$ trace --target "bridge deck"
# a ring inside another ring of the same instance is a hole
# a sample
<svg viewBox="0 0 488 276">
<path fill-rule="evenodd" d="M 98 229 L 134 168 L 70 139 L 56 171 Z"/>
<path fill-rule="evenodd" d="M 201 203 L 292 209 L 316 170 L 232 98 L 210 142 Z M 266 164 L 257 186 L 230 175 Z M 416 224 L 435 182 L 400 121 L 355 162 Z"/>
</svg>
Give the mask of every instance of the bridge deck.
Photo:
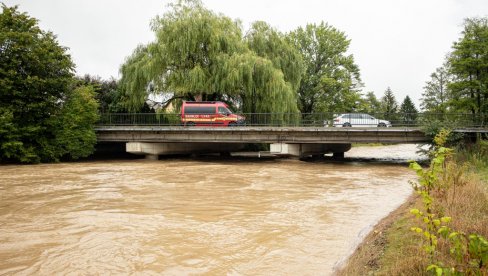
<svg viewBox="0 0 488 276">
<path fill-rule="evenodd" d="M 334 143 L 419 143 L 428 142 L 429 140 L 419 128 L 345 128 L 323 127 L 222 127 L 192 127 L 170 126 L 100 126 L 96 128 L 98 141 L 105 142 L 194 142 L 237 143 L 317 143 L 321 144 Z"/>
</svg>

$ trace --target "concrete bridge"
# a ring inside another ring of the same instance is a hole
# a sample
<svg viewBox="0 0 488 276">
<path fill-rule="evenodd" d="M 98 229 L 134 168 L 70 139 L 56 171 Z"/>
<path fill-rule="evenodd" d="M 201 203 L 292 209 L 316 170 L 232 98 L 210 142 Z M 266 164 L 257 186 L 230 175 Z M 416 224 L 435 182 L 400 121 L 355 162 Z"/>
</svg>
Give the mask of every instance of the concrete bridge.
<svg viewBox="0 0 488 276">
<path fill-rule="evenodd" d="M 420 122 L 438 121 L 447 122 L 453 127 L 462 126 L 454 131 L 465 133 L 467 139 L 473 138 L 479 133 L 488 134 L 486 123 L 488 119 L 488 114 L 432 114 L 428 113 L 408 114 L 390 114 L 392 127 L 367 127 L 371 119 L 356 120 L 354 126 L 360 127 L 332 127 L 336 114 L 330 113 L 306 114 L 277 114 L 265 113 L 241 114 L 247 118 L 246 126 L 232 127 L 203 127 L 199 126 L 189 127 L 181 126 L 181 114 L 128 113 L 116 114 L 102 114 L 96 130 L 98 141 L 102 143 L 125 143 L 127 152 L 145 155 L 151 158 L 155 158 L 159 155 L 194 153 L 221 153 L 225 154 L 241 150 L 246 144 L 253 143 L 270 144 L 270 150 L 272 154 L 297 156 L 320 155 L 331 153 L 340 158 L 350 148 L 352 143 L 383 143 L 387 144 L 402 143 L 422 143 L 429 142 L 429 138 L 422 132 Z M 386 114 L 376 114 L 378 118 L 383 118 Z"/>
<path fill-rule="evenodd" d="M 126 151 L 136 154 L 142 154 L 155 159 L 160 155 L 190 153 L 207 153 L 211 152 L 224 153 L 232 152 L 241 150 L 246 143 L 261 143 L 270 144 L 270 152 L 277 155 L 288 155 L 302 157 L 312 155 L 321 155 L 332 152 L 336 157 L 343 157 L 344 153 L 351 148 L 351 143 L 422 143 L 430 141 L 419 128 L 346 128 L 324 127 L 195 127 L 170 126 L 100 126 L 96 128 L 98 142 L 126 142 Z"/>
</svg>

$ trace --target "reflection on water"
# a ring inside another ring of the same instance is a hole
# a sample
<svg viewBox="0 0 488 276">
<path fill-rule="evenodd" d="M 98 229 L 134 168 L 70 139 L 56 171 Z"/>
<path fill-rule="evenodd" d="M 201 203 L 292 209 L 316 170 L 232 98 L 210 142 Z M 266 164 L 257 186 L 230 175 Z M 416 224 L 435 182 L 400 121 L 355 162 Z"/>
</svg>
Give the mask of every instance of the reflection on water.
<svg viewBox="0 0 488 276">
<path fill-rule="evenodd" d="M 211 274 L 250 275 L 261 274 L 322 275 L 332 274 L 335 264 L 347 257 L 372 225 L 404 201 L 411 192 L 408 180 L 414 176 L 405 166 L 369 164 L 314 163 L 295 160 L 219 160 L 211 159 L 195 160 L 167 159 L 158 161 L 134 160 L 0 167 L 0 274 L 106 274 L 133 273 L 174 275 L 189 274 Z"/>
</svg>

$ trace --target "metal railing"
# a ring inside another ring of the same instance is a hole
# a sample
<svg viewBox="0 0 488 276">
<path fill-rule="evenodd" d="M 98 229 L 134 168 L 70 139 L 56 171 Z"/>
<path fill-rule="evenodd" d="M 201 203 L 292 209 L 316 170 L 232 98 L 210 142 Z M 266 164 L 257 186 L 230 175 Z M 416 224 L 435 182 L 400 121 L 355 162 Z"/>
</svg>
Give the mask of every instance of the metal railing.
<svg viewBox="0 0 488 276">
<path fill-rule="evenodd" d="M 375 114 L 353 113 L 242 113 L 237 114 L 245 117 L 245 126 L 264 127 L 381 127 L 385 126 L 390 127 L 419 127 L 432 123 L 439 122 L 454 128 L 488 128 L 488 114 L 445 113 L 444 114 L 426 113 L 411 113 L 413 114 L 399 113 L 390 114 L 380 113 Z M 100 115 L 99 126 L 182 126 L 181 114 L 158 113 L 105 113 Z M 208 123 L 200 122 L 200 124 L 212 126 L 210 120 Z"/>
</svg>

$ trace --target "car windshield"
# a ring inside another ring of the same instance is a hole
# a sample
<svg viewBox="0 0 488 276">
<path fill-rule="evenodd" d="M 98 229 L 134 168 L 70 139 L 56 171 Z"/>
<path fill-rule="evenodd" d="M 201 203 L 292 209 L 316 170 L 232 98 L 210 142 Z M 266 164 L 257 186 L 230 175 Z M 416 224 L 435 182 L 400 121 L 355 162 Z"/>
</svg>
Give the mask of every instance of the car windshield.
<svg viewBox="0 0 488 276">
<path fill-rule="evenodd" d="M 228 108 L 220 106 L 219 108 L 218 106 L 218 112 L 221 114 L 230 114 L 232 113 Z"/>
</svg>

